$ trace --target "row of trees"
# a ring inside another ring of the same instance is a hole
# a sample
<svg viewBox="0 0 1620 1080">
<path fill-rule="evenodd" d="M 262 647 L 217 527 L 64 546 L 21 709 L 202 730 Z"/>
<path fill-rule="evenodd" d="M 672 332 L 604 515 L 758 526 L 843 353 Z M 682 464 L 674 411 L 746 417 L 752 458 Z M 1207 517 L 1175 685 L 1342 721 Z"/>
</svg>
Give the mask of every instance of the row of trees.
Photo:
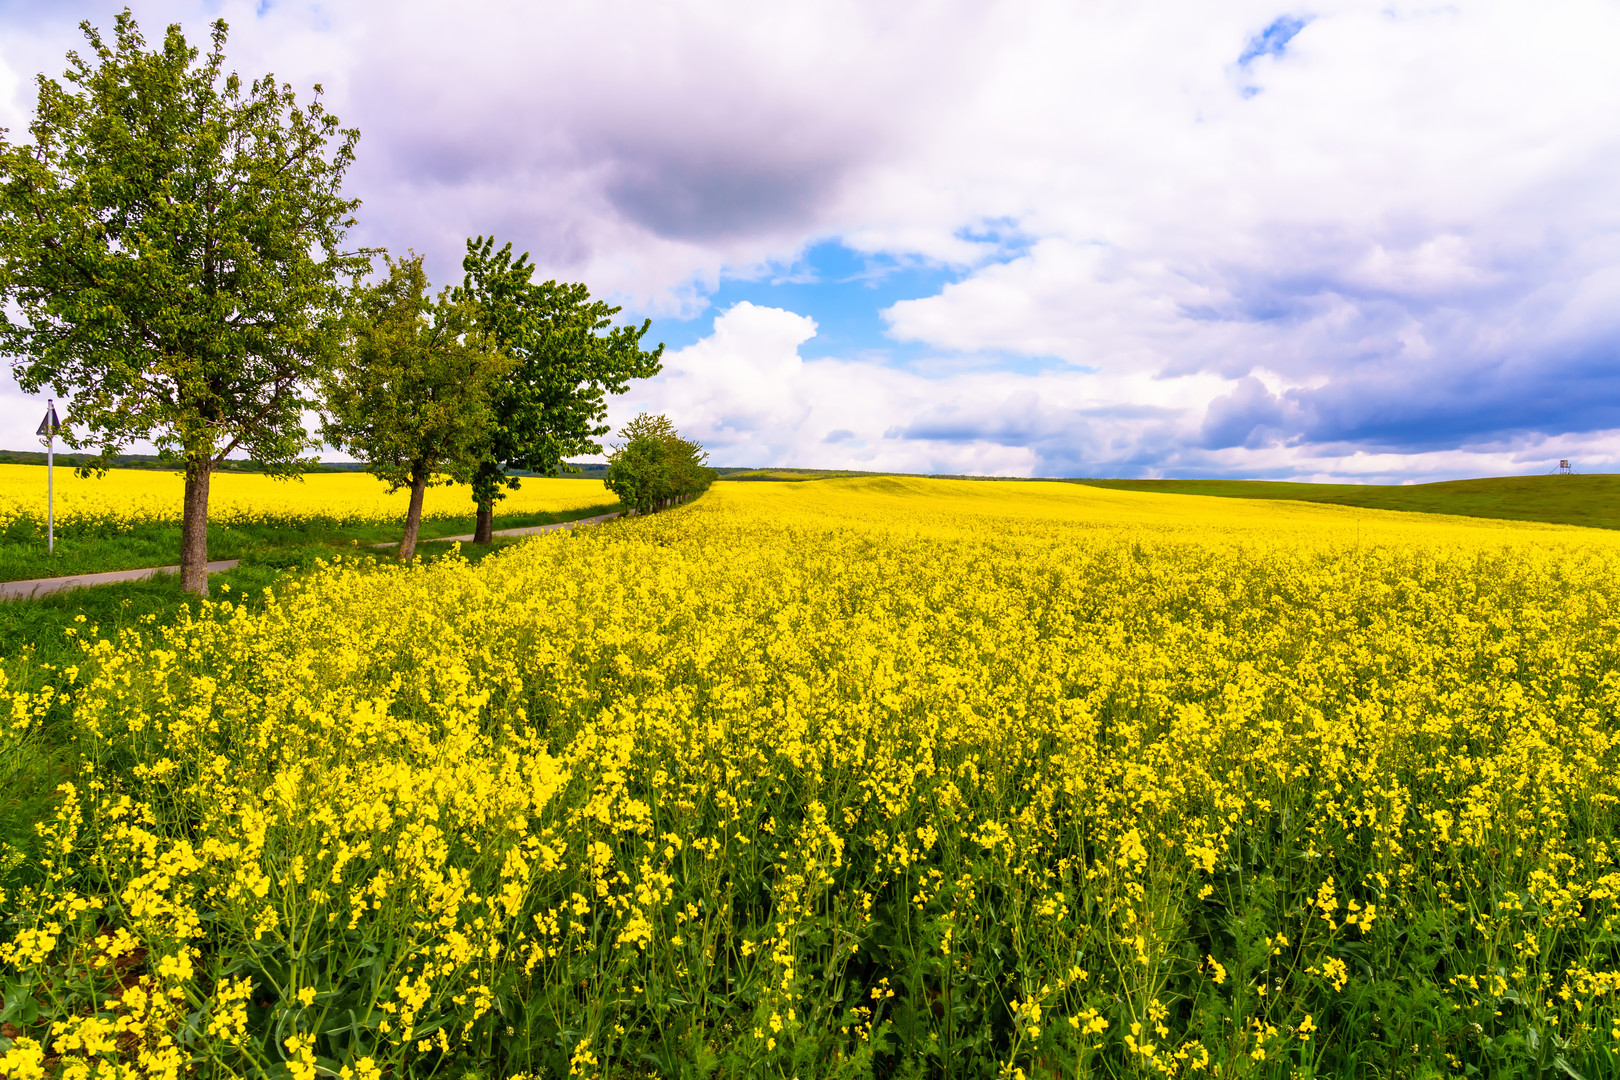
<svg viewBox="0 0 1620 1080">
<path fill-rule="evenodd" d="M 666 416 L 641 414 L 620 431 L 624 441 L 611 450 L 605 482 L 625 506 L 641 514 L 686 499 L 706 491 L 718 474 L 706 466 L 707 456 L 700 444 L 680 436 Z"/>
<path fill-rule="evenodd" d="M 619 309 L 591 299 L 584 285 L 534 284 L 527 254 L 514 259 L 510 244 L 495 250 L 493 238 L 469 239 L 462 285 L 432 295 L 420 255 L 385 259 L 387 277 L 355 291 L 350 346 L 323 376 L 323 437 L 332 444 L 351 451 L 391 485 L 410 489 L 409 511 L 398 557 L 413 557 L 426 488 L 438 478 L 471 483 L 477 510 L 475 542 L 491 542 L 494 504 L 520 483 L 511 470 L 556 474 L 567 455 L 600 452 L 606 394 L 623 392 L 629 379 L 656 374 L 662 346 L 645 352 L 639 344 L 649 325 L 613 327 L 612 317 Z"/>
<path fill-rule="evenodd" d="M 411 488 L 414 524 L 425 486 L 441 473 L 473 482 L 480 539 L 489 540 L 494 505 L 516 482 L 510 470 L 555 471 L 566 456 L 600 451 L 606 396 L 658 371 L 661 348 L 641 349 L 648 326 L 612 327 L 617 309 L 591 299 L 585 286 L 535 282 L 528 259 L 486 237 L 469 241 L 462 284 L 432 296 L 419 257 L 385 259 L 386 278 L 366 286 L 377 252 L 346 244 L 359 204 L 341 191 L 359 136 L 324 108 L 319 84 L 306 106 L 270 75 L 248 84 L 223 70 L 227 24 L 216 20 L 205 57 L 172 25 L 160 47 L 149 49 L 127 8 L 110 42 L 86 22 L 87 54 L 70 53 L 62 82 L 40 76 L 30 142 L 11 143 L 0 128 L 0 345 L 26 393 L 48 387 L 72 401 L 63 437 L 71 447 L 100 449 L 104 463 L 132 440 L 147 440 L 185 468 L 181 564 L 184 587 L 205 594 L 209 479 L 230 454 L 243 452 L 274 474 L 297 474 L 322 441 L 305 429 L 306 412 L 324 414 L 323 435 L 363 455 L 380 475 Z M 401 552 L 409 557 L 416 532 L 412 523 Z"/>
</svg>

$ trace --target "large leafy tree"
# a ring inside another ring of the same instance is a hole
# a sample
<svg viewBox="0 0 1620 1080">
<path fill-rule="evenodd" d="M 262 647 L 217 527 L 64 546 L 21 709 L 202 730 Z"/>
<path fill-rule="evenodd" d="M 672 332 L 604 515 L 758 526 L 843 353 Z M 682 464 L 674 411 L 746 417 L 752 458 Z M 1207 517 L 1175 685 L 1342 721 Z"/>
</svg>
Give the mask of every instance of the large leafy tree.
<svg viewBox="0 0 1620 1080">
<path fill-rule="evenodd" d="M 291 88 L 267 75 L 249 84 L 223 70 L 227 24 L 216 20 L 205 58 L 171 25 L 160 48 L 149 50 L 128 9 L 117 17 L 113 42 L 84 22 L 89 54 L 70 52 L 63 82 L 40 76 L 31 142 L 9 143 L 0 131 L 0 296 L 13 305 L 0 313 L 0 346 L 13 357 L 13 372 L 26 393 L 48 386 L 71 400 L 63 439 L 74 447 L 100 447 L 104 461 L 130 440 L 145 439 L 184 464 L 185 478 L 181 564 L 186 589 L 207 593 L 207 510 L 211 473 L 227 455 L 242 450 L 273 472 L 294 473 L 313 441 L 302 424 L 311 386 L 340 346 L 343 284 L 367 265 L 367 254 L 343 249 L 358 201 L 343 197 L 341 184 L 359 136 L 322 107 L 320 86 L 301 108 Z"/>
<path fill-rule="evenodd" d="M 387 279 L 359 290 L 353 310 L 354 330 L 348 351 L 326 378 L 324 435 L 330 442 L 361 457 L 368 470 L 395 488 L 406 487 L 411 491 L 407 518 L 398 556 L 403 562 L 414 556 L 426 488 L 438 478 L 467 481 L 475 471 L 493 419 L 491 400 L 513 361 L 490 348 L 476 321 L 476 310 L 449 289 L 431 298 L 421 255 L 388 261 Z"/>
<path fill-rule="evenodd" d="M 495 347 L 512 359 L 513 365 L 492 402 L 493 421 L 472 486 L 478 515 L 474 542 L 489 543 L 492 538 L 494 503 L 521 482 L 510 470 L 524 470 L 551 476 L 562 470 L 565 457 L 602 452 L 598 439 L 607 433 L 605 396 L 624 392 L 630 379 L 651 377 L 660 371 L 663 345 L 645 351 L 640 344 L 651 324 L 613 326 L 612 319 L 621 309 L 591 298 L 584 284 L 534 283 L 528 255 L 514 257 L 510 242 L 496 250 L 493 236 L 468 240 L 462 295 L 478 309 L 480 324 Z"/>
</svg>

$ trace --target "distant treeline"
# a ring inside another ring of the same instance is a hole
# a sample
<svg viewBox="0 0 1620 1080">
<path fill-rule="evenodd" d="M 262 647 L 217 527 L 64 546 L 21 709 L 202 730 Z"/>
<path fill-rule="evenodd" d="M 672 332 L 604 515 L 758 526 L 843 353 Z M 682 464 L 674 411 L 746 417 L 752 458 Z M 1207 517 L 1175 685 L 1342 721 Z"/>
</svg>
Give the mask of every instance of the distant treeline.
<svg viewBox="0 0 1620 1080">
<path fill-rule="evenodd" d="M 124 469 L 144 469 L 168 471 L 183 471 L 184 463 L 178 459 L 144 454 L 120 454 L 106 460 L 109 467 Z M 564 463 L 565 470 L 557 475 L 566 478 L 603 480 L 608 466 L 604 463 Z M 0 450 L 0 464 L 19 464 L 46 465 L 46 454 L 42 451 Z M 102 462 L 99 454 L 58 452 L 55 456 L 55 463 L 67 468 Z M 362 471 L 365 467 L 361 462 L 314 462 L 307 467 L 307 471 L 319 473 Z M 227 471 L 259 473 L 266 471 L 260 463 L 249 460 L 226 459 L 217 468 Z M 721 467 L 714 470 L 722 475 L 757 471 L 751 468 L 735 467 Z M 508 476 L 531 476 L 539 474 L 518 470 L 509 470 Z"/>
<path fill-rule="evenodd" d="M 123 469 L 141 469 L 167 471 L 183 471 L 184 463 L 181 459 L 142 454 L 118 454 L 105 459 L 100 454 L 59 452 L 54 455 L 55 464 L 66 467 L 89 465 Z M 48 459 L 44 451 L 24 451 L 0 450 L 0 464 L 45 465 Z M 224 460 L 216 468 L 226 471 L 259 473 L 266 471 L 260 463 L 248 460 Z M 310 472 L 356 471 L 364 467 L 358 463 L 317 463 L 310 466 Z"/>
<path fill-rule="evenodd" d="M 104 464 L 109 468 L 169 471 L 184 471 L 184 462 L 178 459 L 145 454 L 119 454 L 103 460 L 99 454 L 59 452 L 54 455 L 58 466 L 73 467 Z M 45 465 L 47 460 L 46 452 L 3 450 L 0 454 L 0 464 Z M 600 463 L 567 464 L 567 470 L 559 474 L 562 478 L 578 478 L 603 479 L 607 465 Z M 304 470 L 316 473 L 351 472 L 364 471 L 365 465 L 361 462 L 312 462 Z M 250 460 L 226 459 L 216 467 L 222 471 L 260 473 L 266 471 L 261 463 Z M 520 470 L 511 470 L 508 475 L 521 476 L 538 475 Z"/>
</svg>

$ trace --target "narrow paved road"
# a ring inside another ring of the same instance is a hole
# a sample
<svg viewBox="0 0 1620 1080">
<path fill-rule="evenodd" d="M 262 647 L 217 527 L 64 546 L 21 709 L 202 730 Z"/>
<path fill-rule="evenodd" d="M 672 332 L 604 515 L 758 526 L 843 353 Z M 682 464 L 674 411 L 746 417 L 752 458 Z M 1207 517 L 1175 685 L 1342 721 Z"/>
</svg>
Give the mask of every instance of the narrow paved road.
<svg viewBox="0 0 1620 1080">
<path fill-rule="evenodd" d="M 160 574 L 180 572 L 178 566 L 160 567 L 15 581 L 0 583 L 0 599 L 30 599 L 68 589 L 127 581 L 144 580 Z M 620 516 L 620 511 L 587 518 L 531 527 L 495 530 L 494 536 L 520 536 L 537 534 L 607 521 Z M 208 562 L 207 566 L 210 573 L 236 568 L 241 560 L 233 559 Z M 472 542 L 473 536 L 469 535 L 436 538 L 418 543 L 453 542 Z M 397 541 L 373 545 L 377 547 L 397 547 Z"/>
<path fill-rule="evenodd" d="M 179 565 L 153 568 L 148 568 L 15 581 L 0 583 L 0 599 L 24 599 L 37 597 L 72 588 L 147 579 L 160 574 L 179 573 Z M 208 562 L 207 567 L 210 573 L 231 569 L 237 566 L 241 560 L 232 559 Z"/>
<path fill-rule="evenodd" d="M 496 536 L 532 536 L 537 533 L 553 533 L 559 529 L 571 529 L 576 525 L 600 525 L 605 521 L 611 521 L 624 515 L 624 510 L 615 510 L 611 513 L 598 513 L 595 518 L 581 518 L 577 521 L 557 521 L 552 525 L 533 525 L 520 529 L 496 529 Z M 428 544 L 451 541 L 462 541 L 465 545 L 474 541 L 470 533 L 465 536 L 434 536 Z"/>
<path fill-rule="evenodd" d="M 539 534 L 584 525 L 600 523 L 619 517 L 623 512 L 618 511 L 581 519 L 537 526 L 497 530 L 493 531 L 493 536 L 519 536 Z M 419 539 L 417 543 L 459 542 L 470 543 L 475 539 L 471 533 L 467 535 Z M 372 545 L 378 547 L 397 547 L 398 541 Z"/>
</svg>

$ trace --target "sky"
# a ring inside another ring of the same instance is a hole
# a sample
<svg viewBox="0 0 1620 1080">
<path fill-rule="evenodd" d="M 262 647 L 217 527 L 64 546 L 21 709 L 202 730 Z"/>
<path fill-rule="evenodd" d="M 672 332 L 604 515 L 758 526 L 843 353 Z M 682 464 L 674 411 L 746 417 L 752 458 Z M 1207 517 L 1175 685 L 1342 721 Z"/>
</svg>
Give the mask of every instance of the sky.
<svg viewBox="0 0 1620 1080">
<path fill-rule="evenodd" d="M 157 0 L 131 5 L 150 41 L 173 21 L 201 44 L 214 17 L 229 21 L 228 66 L 253 77 L 270 71 L 305 95 L 320 82 L 330 108 L 362 134 L 347 190 L 363 200 L 355 242 L 422 253 L 437 284 L 456 281 L 466 236 L 490 234 L 532 254 L 542 277 L 583 282 L 666 344 L 663 372 L 612 401 L 610 421 L 663 411 L 719 463 L 1033 476 L 1218 476 L 1385 482 L 1552 472 L 1563 457 L 1583 472 L 1620 471 L 1620 1 L 1508 2 L 1021 2 L 950 0 L 776 4 L 711 0 L 467 0 L 453 5 L 422 0 Z M 0 124 L 25 139 L 37 73 L 59 76 L 83 18 L 109 29 L 118 6 L 73 0 L 0 0 Z M 43 404 L 0 379 L 0 446 L 30 448 Z"/>
</svg>

